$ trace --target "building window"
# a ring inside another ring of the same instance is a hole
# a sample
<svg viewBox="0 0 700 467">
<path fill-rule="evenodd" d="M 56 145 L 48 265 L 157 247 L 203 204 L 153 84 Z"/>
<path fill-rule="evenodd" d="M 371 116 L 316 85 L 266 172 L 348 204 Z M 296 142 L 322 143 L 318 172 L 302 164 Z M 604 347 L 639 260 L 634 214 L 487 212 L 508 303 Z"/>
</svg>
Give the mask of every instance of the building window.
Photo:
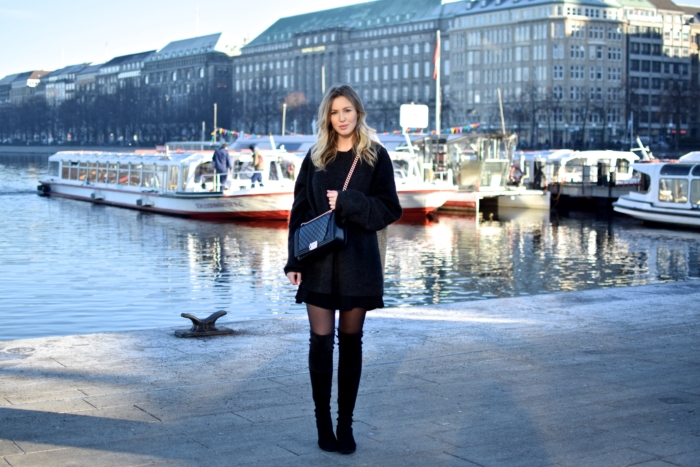
<svg viewBox="0 0 700 467">
<path fill-rule="evenodd" d="M 392 78 L 395 80 L 399 79 L 399 69 L 398 64 L 394 64 L 393 67 L 393 71 Z"/>
<path fill-rule="evenodd" d="M 172 72 L 172 81 L 177 81 L 177 72 Z"/>
<path fill-rule="evenodd" d="M 394 46 L 393 49 L 393 53 L 392 51 L 393 56 L 398 56 L 399 54 L 399 50 L 398 46 Z"/>
</svg>

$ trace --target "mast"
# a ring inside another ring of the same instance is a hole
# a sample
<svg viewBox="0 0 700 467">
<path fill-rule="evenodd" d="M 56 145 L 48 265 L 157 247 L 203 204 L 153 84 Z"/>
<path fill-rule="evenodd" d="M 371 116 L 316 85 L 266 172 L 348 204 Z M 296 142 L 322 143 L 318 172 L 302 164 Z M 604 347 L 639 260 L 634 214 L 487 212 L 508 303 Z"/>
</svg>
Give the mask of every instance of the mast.
<svg viewBox="0 0 700 467">
<path fill-rule="evenodd" d="M 441 100 L 440 71 L 441 65 L 440 54 L 441 42 L 440 31 L 438 28 L 437 33 L 437 39 L 435 55 L 435 65 L 434 78 L 436 81 L 436 133 L 439 140 L 441 132 Z"/>
</svg>

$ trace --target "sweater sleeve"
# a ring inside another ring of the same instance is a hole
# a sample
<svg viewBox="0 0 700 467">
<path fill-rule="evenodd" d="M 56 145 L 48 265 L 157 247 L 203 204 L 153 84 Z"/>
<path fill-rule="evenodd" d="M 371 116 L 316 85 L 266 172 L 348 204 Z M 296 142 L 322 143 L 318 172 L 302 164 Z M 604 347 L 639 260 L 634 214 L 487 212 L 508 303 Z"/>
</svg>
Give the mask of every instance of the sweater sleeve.
<svg viewBox="0 0 700 467">
<path fill-rule="evenodd" d="M 310 156 L 307 154 L 302 164 L 295 184 L 293 205 L 291 209 L 288 236 L 288 259 L 284 271 L 286 275 L 289 271 L 298 272 L 303 272 L 303 264 L 294 257 L 294 240 L 295 232 L 306 219 L 310 208 L 307 191 L 308 175 L 310 168 Z"/>
<path fill-rule="evenodd" d="M 382 229 L 401 218 L 402 212 L 396 189 L 393 166 L 390 158 L 384 147 L 379 147 L 378 152 L 378 158 L 375 166 L 370 195 L 366 195 L 360 191 L 352 189 L 339 192 L 336 204 L 336 211 L 342 218 L 359 225 L 368 230 L 377 231 Z"/>
</svg>

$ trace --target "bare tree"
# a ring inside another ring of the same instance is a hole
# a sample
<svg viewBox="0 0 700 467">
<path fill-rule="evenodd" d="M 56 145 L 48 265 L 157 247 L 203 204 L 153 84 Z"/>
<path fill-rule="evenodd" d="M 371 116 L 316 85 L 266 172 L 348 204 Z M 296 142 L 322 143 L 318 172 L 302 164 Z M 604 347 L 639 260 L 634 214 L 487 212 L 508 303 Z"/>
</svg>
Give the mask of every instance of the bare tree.
<svg viewBox="0 0 700 467">
<path fill-rule="evenodd" d="M 690 103 L 697 103 L 700 99 L 700 90 L 695 86 L 690 86 L 689 80 L 673 78 L 665 82 L 665 91 L 662 95 L 660 109 L 660 119 L 662 122 L 667 121 L 674 130 L 674 149 L 678 150 L 680 145 L 681 125 L 688 121 L 692 111 L 697 113 L 697 105 L 690 105 Z"/>
</svg>

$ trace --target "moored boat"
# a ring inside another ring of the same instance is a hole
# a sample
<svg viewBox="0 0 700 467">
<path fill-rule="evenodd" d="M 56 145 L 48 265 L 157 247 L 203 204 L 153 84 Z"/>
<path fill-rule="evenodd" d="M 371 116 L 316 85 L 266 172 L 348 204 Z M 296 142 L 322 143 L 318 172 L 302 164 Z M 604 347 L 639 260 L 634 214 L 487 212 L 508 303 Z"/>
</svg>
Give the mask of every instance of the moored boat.
<svg viewBox="0 0 700 467">
<path fill-rule="evenodd" d="M 407 152 L 398 152 L 390 151 L 389 154 L 393 162 L 396 186 L 400 204 L 403 210 L 403 219 L 410 219 L 422 218 L 436 211 L 457 191 L 457 187 L 452 183 L 453 176 L 451 170 L 432 174 L 432 181 L 424 181 L 418 163 L 417 157 Z"/>
<path fill-rule="evenodd" d="M 640 186 L 638 192 L 631 192 L 627 195 L 621 196 L 613 205 L 616 211 L 644 221 L 685 226 L 700 227 L 700 164 L 684 163 L 679 163 L 635 163 L 633 167 L 636 172 L 640 173 Z"/>
<path fill-rule="evenodd" d="M 255 173 L 250 152 L 232 156 L 235 169 L 223 184 L 220 175 L 214 173 L 212 162 L 212 151 L 188 152 L 144 153 L 72 152 L 59 152 L 49 158 L 49 175 L 40 181 L 38 189 L 40 194 L 129 208 L 150 212 L 202 219 L 227 219 L 238 218 L 287 220 L 293 200 L 294 179 L 302 159 L 283 151 L 262 151 L 264 167 L 261 171 L 263 186 L 251 187 L 251 177 Z"/>
</svg>

